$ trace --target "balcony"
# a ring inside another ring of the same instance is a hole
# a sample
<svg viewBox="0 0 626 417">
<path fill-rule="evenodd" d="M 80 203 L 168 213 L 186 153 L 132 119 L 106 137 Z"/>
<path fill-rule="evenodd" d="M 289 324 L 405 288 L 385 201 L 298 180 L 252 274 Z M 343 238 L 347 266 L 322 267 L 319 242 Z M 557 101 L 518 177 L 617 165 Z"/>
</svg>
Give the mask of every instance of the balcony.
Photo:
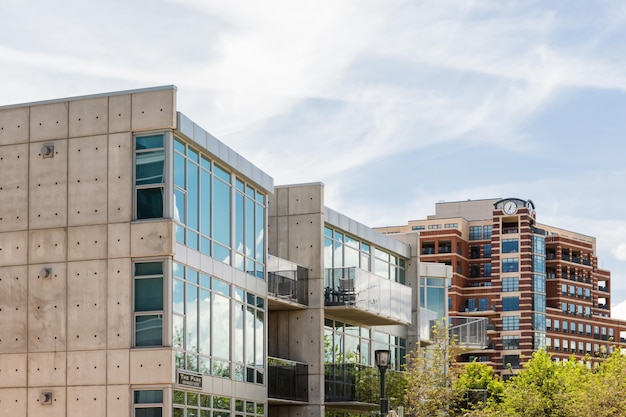
<svg viewBox="0 0 626 417">
<path fill-rule="evenodd" d="M 308 365 L 304 363 L 278 358 L 268 357 L 268 363 L 267 367 L 268 377 L 268 399 L 270 403 L 299 402 L 308 402 Z"/>
<path fill-rule="evenodd" d="M 352 363 L 346 363 L 342 364 L 325 364 L 325 400 L 327 409 L 330 408 L 356 411 L 368 413 L 377 409 L 380 397 L 379 386 L 379 372 L 377 368 L 360 364 Z M 386 372 L 386 378 L 388 392 L 398 380 L 399 372 L 391 369 Z"/>
<path fill-rule="evenodd" d="M 325 284 L 324 297 L 326 309 L 331 310 L 334 315 L 343 320 L 368 325 L 410 324 L 411 320 L 412 289 L 405 285 L 386 279 L 364 270 L 354 267 L 329 269 L 325 269 Z"/>
<path fill-rule="evenodd" d="M 268 256 L 268 308 L 271 310 L 304 309 L 308 304 L 308 273 L 307 269 L 292 262 L 281 259 L 273 256 Z"/>
<path fill-rule="evenodd" d="M 474 317 L 450 317 L 450 337 L 454 339 L 459 347 L 470 350 L 484 349 L 488 346 L 487 329 L 488 320 L 486 318 Z"/>
</svg>

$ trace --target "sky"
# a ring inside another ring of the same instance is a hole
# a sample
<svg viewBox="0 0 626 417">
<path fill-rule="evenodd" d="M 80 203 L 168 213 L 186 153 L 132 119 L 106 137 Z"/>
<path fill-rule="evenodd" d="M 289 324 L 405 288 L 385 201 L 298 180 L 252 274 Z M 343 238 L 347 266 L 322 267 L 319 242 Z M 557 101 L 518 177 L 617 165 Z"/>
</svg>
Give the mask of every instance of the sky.
<svg viewBox="0 0 626 417">
<path fill-rule="evenodd" d="M 178 109 L 274 178 L 276 184 L 324 182 L 326 205 L 371 227 L 397 225 L 435 213 L 435 202 L 505 197 L 534 200 L 538 222 L 597 237 L 599 265 L 611 271 L 613 317 L 626 318 L 626 170 L 623 134 L 626 130 L 626 2 L 581 0 L 530 1 L 309 0 L 153 0 L 149 2 L 133 0 L 3 0 L 0 4 L 0 105 L 12 104 L 165 85 L 176 85 Z"/>
</svg>

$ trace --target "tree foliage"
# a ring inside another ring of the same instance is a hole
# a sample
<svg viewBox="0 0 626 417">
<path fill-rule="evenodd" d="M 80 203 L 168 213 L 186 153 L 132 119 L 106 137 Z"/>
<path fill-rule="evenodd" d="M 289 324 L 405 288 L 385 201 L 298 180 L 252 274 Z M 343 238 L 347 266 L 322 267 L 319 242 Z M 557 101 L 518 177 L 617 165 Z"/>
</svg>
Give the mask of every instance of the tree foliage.
<svg viewBox="0 0 626 417">
<path fill-rule="evenodd" d="M 458 350 L 454 341 L 449 338 L 447 326 L 442 323 L 433 327 L 433 337 L 434 343 L 428 347 L 413 351 L 408 355 L 405 375 L 406 381 L 406 387 L 404 395 L 404 404 L 406 413 L 414 417 L 440 415 L 449 411 L 451 405 L 458 402 L 458 394 L 453 387 L 453 383 L 457 376 L 457 368 L 452 366 Z"/>
<path fill-rule="evenodd" d="M 453 341 L 449 340 L 445 326 L 438 326 L 435 330 L 435 341 L 431 346 L 410 353 L 406 361 L 404 406 L 406 414 L 413 417 L 429 416 L 502 417 L 617 417 L 626 415 L 626 358 L 618 347 L 605 360 L 598 362 L 598 358 L 577 359 L 573 356 L 566 361 L 555 361 L 550 353 L 543 350 L 536 351 L 521 370 L 505 382 L 486 364 L 474 362 L 462 366 L 455 364 L 452 360 L 459 350 Z"/>
</svg>

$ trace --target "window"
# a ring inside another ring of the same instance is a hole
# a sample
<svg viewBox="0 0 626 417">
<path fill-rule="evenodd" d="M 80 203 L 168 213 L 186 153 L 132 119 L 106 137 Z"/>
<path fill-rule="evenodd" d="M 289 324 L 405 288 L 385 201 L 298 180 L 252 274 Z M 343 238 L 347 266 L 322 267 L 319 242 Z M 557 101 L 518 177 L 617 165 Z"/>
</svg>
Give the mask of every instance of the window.
<svg viewBox="0 0 626 417">
<path fill-rule="evenodd" d="M 491 277 L 492 269 L 492 265 L 491 263 L 488 263 L 484 264 L 484 276 L 487 277 Z"/>
<path fill-rule="evenodd" d="M 503 297 L 502 300 L 502 311 L 515 311 L 519 310 L 519 297 Z"/>
<path fill-rule="evenodd" d="M 175 138 L 173 157 L 174 183 L 174 212 L 173 216 L 177 223 L 176 240 L 180 243 L 257 277 L 264 280 L 266 194 L 225 169 L 178 138 Z"/>
<path fill-rule="evenodd" d="M 140 136 L 135 137 L 135 197 L 136 219 L 162 218 L 164 215 L 164 186 L 165 180 L 164 175 L 165 159 L 164 134 L 156 134 L 158 135 Z"/>
<path fill-rule="evenodd" d="M 554 321 L 554 331 L 558 332 L 559 330 L 560 332 L 560 320 L 556 319 Z"/>
<path fill-rule="evenodd" d="M 446 223 L 445 225 L 444 223 L 444 228 L 448 228 L 448 229 L 452 228 L 454 229 L 458 228 L 458 223 Z"/>
<path fill-rule="evenodd" d="M 492 252 L 492 248 L 491 244 L 485 244 L 484 247 L 484 258 L 491 258 Z"/>
<path fill-rule="evenodd" d="M 163 346 L 163 296 L 164 292 L 163 281 L 163 261 L 156 262 L 134 263 L 134 301 L 135 347 L 158 346 Z"/>
<path fill-rule="evenodd" d="M 503 239 L 502 242 L 502 253 L 515 253 L 519 252 L 519 243 L 518 239 Z"/>
<path fill-rule="evenodd" d="M 134 392 L 134 417 L 161 417 L 163 413 L 163 390 L 138 390 Z"/>
<path fill-rule="evenodd" d="M 502 260 L 502 271 L 503 273 L 512 272 L 518 272 L 519 270 L 519 259 L 517 258 L 505 258 L 503 259 Z"/>
<path fill-rule="evenodd" d="M 173 337 L 172 344 L 176 352 L 176 367 L 194 372 L 242 381 L 263 383 L 264 377 L 265 321 L 265 299 L 242 289 L 183 265 L 175 263 L 173 283 Z"/>
<path fill-rule="evenodd" d="M 568 322 L 564 320 L 563 323 L 563 331 L 564 333 L 568 333 L 569 329 L 568 331 L 569 327 Z"/>
<path fill-rule="evenodd" d="M 503 336 L 502 339 L 503 345 L 503 349 L 506 350 L 512 350 L 519 349 L 519 336 Z"/>
<path fill-rule="evenodd" d="M 504 355 L 503 358 L 503 363 L 504 367 L 512 369 L 518 369 L 520 368 L 520 364 L 519 355 Z"/>
<path fill-rule="evenodd" d="M 432 225 L 428 225 L 428 229 L 432 230 L 433 229 L 440 229 L 441 227 L 441 225 L 439 224 L 430 224 Z"/>
<path fill-rule="evenodd" d="M 476 278 L 480 277 L 481 268 L 480 264 L 470 264 L 470 278 Z"/>
<path fill-rule="evenodd" d="M 412 226 L 412 230 L 425 230 L 425 226 L 423 225 L 419 225 L 415 226 Z"/>
<path fill-rule="evenodd" d="M 517 277 L 506 277 L 502 279 L 502 291 L 505 292 L 514 292 L 519 291 L 519 278 Z"/>
<path fill-rule="evenodd" d="M 485 311 L 489 310 L 489 299 L 487 298 L 479 298 L 478 301 L 478 310 L 481 311 Z"/>
<path fill-rule="evenodd" d="M 502 330 L 505 331 L 515 330 L 519 330 L 519 316 L 503 316 L 502 319 Z"/>
<path fill-rule="evenodd" d="M 469 239 L 470 240 L 482 240 L 482 226 L 470 226 Z"/>
<path fill-rule="evenodd" d="M 491 239 L 492 235 L 492 226 L 490 225 L 486 226 L 483 226 L 483 239 L 488 240 L 486 239 Z"/>
</svg>

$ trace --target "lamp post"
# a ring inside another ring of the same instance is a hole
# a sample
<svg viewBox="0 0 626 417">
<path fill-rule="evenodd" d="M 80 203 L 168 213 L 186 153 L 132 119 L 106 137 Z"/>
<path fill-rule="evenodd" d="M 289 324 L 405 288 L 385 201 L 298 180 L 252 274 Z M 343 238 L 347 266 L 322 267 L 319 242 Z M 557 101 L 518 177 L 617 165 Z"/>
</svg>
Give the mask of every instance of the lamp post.
<svg viewBox="0 0 626 417">
<path fill-rule="evenodd" d="M 389 365 L 390 357 L 390 350 L 375 350 L 375 361 L 380 373 L 380 413 L 381 417 L 387 416 L 388 408 L 388 401 L 385 395 L 385 374 L 387 369 Z"/>
</svg>

